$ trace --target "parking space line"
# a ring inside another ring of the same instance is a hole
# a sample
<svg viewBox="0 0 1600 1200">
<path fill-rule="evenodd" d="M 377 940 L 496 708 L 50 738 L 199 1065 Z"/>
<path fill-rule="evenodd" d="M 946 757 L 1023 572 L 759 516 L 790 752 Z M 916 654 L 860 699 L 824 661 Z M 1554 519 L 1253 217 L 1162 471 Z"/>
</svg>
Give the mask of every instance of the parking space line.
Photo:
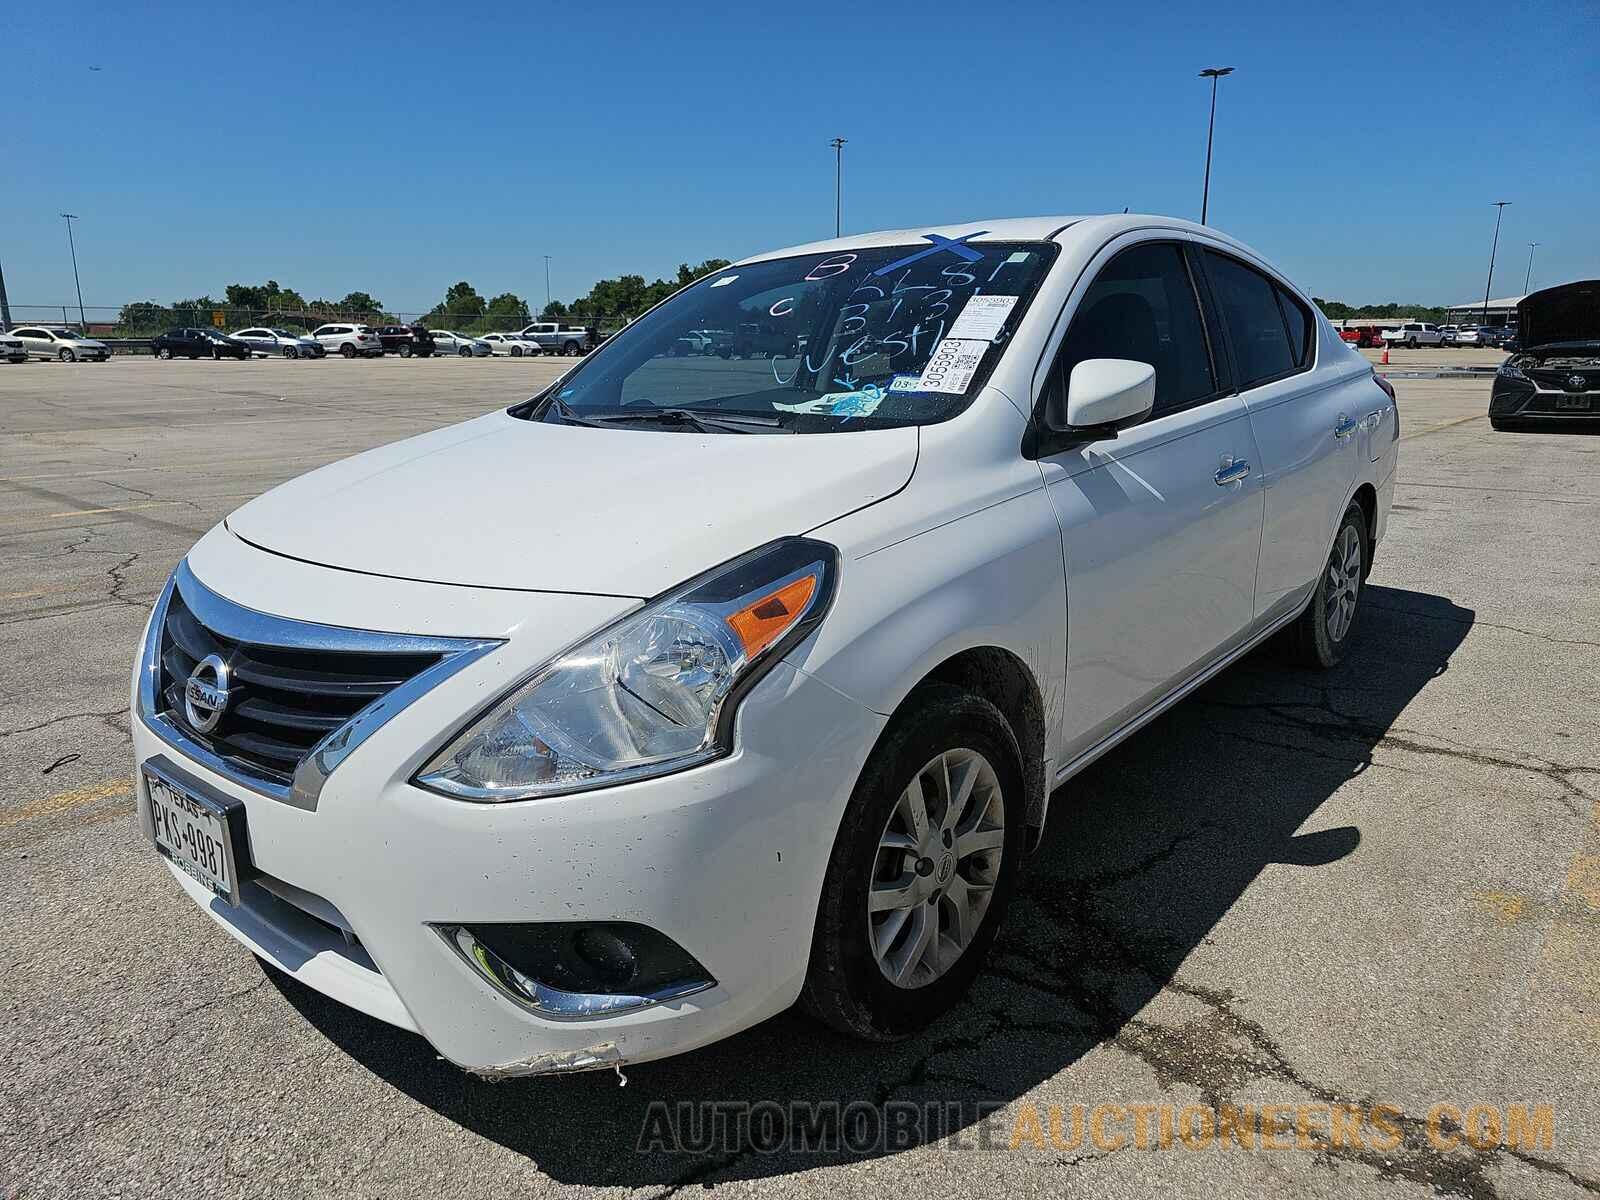
<svg viewBox="0 0 1600 1200">
<path fill-rule="evenodd" d="M 0 812 L 0 828 L 6 828 L 22 822 L 122 795 L 131 795 L 132 789 L 131 781 L 125 779 L 84 786 L 55 794 L 6 812 Z"/>
</svg>

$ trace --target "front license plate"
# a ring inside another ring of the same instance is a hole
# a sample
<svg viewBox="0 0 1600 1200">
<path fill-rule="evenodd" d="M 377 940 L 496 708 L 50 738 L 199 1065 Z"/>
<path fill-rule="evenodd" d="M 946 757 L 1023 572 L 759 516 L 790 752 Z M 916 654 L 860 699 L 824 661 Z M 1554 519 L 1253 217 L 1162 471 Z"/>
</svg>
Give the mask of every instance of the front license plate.
<svg viewBox="0 0 1600 1200">
<path fill-rule="evenodd" d="M 1588 410 L 1590 406 L 1590 397 L 1583 395 L 1574 395 L 1572 396 L 1557 396 L 1555 403 L 1556 409 L 1575 410 Z"/>
<path fill-rule="evenodd" d="M 244 807 L 237 802 L 225 805 L 147 770 L 145 777 L 150 804 L 151 834 L 158 850 L 198 883 L 232 904 L 238 904 L 238 857 L 235 847 L 243 845 Z"/>
</svg>

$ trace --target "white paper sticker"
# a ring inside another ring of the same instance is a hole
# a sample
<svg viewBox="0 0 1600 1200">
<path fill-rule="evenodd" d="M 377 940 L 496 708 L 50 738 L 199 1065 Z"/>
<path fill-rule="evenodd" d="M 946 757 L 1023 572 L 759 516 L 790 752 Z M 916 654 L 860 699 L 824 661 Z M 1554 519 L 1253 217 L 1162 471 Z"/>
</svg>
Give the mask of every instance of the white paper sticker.
<svg viewBox="0 0 1600 1200">
<path fill-rule="evenodd" d="M 947 337 L 939 343 L 919 379 L 917 391 L 962 394 L 966 392 L 990 345 L 987 341 L 954 339 Z"/>
<path fill-rule="evenodd" d="M 714 288 L 724 286 L 730 284 L 740 277 L 736 274 L 720 278 L 708 286 Z"/>
<path fill-rule="evenodd" d="M 1029 252 L 1023 251 L 1015 251 L 1004 261 L 1008 264 L 1016 264 L 1026 262 L 1030 256 Z"/>
<path fill-rule="evenodd" d="M 991 341 L 997 336 L 1018 300 L 1017 296 L 977 294 L 970 297 L 946 336 L 955 339 L 979 339 Z"/>
<path fill-rule="evenodd" d="M 798 413 L 830 415 L 847 419 L 851 417 L 871 415 L 881 404 L 884 397 L 883 391 L 876 384 L 869 384 L 863 388 L 847 392 L 827 393 L 814 399 L 793 404 L 774 402 L 773 407 L 779 410 Z"/>
<path fill-rule="evenodd" d="M 897 374 L 892 379 L 888 390 L 893 393 L 908 393 L 918 391 L 920 386 L 919 375 Z"/>
</svg>

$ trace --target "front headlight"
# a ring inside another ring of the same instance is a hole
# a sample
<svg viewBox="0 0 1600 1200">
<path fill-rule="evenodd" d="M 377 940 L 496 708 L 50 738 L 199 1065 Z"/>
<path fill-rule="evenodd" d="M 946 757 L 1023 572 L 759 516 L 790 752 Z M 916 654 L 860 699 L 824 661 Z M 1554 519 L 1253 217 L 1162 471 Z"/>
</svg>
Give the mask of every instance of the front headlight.
<svg viewBox="0 0 1600 1200">
<path fill-rule="evenodd" d="M 1526 381 L 1527 377 L 1522 369 L 1522 362 L 1516 357 L 1512 357 L 1505 360 L 1498 368 L 1497 374 L 1506 378 Z"/>
<path fill-rule="evenodd" d="M 823 620 L 835 590 L 837 552 L 826 543 L 790 537 L 748 553 L 655 600 L 541 667 L 477 717 L 419 772 L 414 782 L 440 793 L 468 800 L 494 802 L 570 793 L 682 770 L 729 752 L 736 704 L 764 673 Z"/>
</svg>

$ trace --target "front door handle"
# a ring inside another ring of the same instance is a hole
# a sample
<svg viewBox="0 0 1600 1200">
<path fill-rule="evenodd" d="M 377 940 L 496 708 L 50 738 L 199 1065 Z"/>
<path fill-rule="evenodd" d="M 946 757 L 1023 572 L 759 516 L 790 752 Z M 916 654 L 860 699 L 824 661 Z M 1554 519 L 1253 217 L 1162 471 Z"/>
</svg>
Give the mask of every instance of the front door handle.
<svg viewBox="0 0 1600 1200">
<path fill-rule="evenodd" d="M 1225 486 L 1242 480 L 1250 474 L 1250 464 L 1243 460 L 1236 460 L 1231 465 L 1219 468 L 1214 475 L 1214 480 L 1218 486 Z"/>
<path fill-rule="evenodd" d="M 1357 420 L 1342 413 L 1334 430 L 1335 437 L 1341 439 L 1349 436 L 1355 432 L 1359 424 Z"/>
</svg>

